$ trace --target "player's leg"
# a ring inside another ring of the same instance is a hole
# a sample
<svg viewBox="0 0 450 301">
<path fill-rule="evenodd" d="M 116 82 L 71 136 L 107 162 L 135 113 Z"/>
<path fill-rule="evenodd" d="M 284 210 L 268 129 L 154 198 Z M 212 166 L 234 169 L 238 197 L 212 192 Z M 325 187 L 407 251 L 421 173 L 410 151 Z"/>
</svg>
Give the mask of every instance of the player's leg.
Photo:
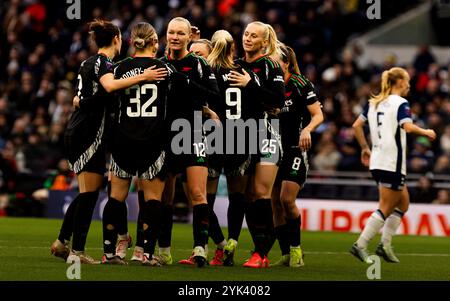
<svg viewBox="0 0 450 301">
<path fill-rule="evenodd" d="M 409 207 L 409 195 L 408 190 L 406 184 L 402 190 L 400 202 L 396 208 L 395 208 L 393 213 L 386 219 L 382 234 L 381 241 L 376 250 L 376 254 L 381 256 L 388 262 L 399 263 L 400 261 L 396 256 L 393 250 L 392 243 L 391 245 L 392 239 L 401 224 L 402 218 L 408 209 Z"/>
<path fill-rule="evenodd" d="M 199 267 L 203 266 L 206 261 L 206 256 L 204 248 L 208 240 L 209 218 L 209 209 L 206 196 L 206 188 L 208 173 L 207 167 L 203 166 L 190 166 L 186 168 L 188 194 L 193 206 L 193 218 L 194 254 L 194 259 Z"/>
<path fill-rule="evenodd" d="M 361 234 L 356 242 L 353 246 L 350 252 L 356 257 L 365 263 L 372 264 L 372 260 L 368 258 L 368 254 L 367 249 L 369 243 L 379 232 L 385 223 L 386 217 L 390 215 L 398 204 L 401 197 L 402 191 L 395 190 L 384 186 L 382 181 L 377 181 L 380 182 L 379 187 L 379 192 L 380 196 L 379 203 L 379 208 L 369 217 L 363 230 Z"/>
<path fill-rule="evenodd" d="M 137 221 L 136 237 L 136 241 L 135 246 L 131 260 L 134 261 L 142 261 L 143 259 L 144 249 L 144 245 L 143 222 L 143 214 L 144 206 L 145 202 L 144 193 L 140 184 L 138 183 L 141 181 L 137 181 L 138 189 L 138 199 L 139 209 Z"/>
<path fill-rule="evenodd" d="M 251 205 L 249 209 L 250 217 L 254 224 L 253 240 L 255 244 L 255 251 L 251 258 L 243 265 L 247 267 L 263 267 L 268 266 L 267 256 L 273 240 L 273 218 L 271 200 L 272 189 L 278 169 L 278 166 L 274 164 L 268 164 L 261 162 L 256 165 L 254 184 L 255 201 Z"/>
<path fill-rule="evenodd" d="M 76 198 L 79 198 L 77 206 L 74 210 L 73 221 L 73 232 L 72 249 L 67 259 L 67 262 L 72 262 L 75 256 L 79 258 L 81 263 L 90 264 L 97 264 L 101 262 L 95 260 L 84 252 L 85 248 L 86 240 L 95 206 L 98 198 L 100 188 L 103 182 L 103 175 L 99 173 L 87 171 L 82 171 L 77 177 L 79 185 L 79 189 L 80 195 Z"/>
<path fill-rule="evenodd" d="M 282 255 L 280 259 L 276 262 L 270 265 L 273 266 L 289 266 L 289 257 L 290 249 L 288 233 L 283 205 L 283 202 L 281 201 L 280 194 L 281 190 L 280 183 L 276 183 L 273 188 L 272 193 L 272 206 L 275 236 L 279 243 L 280 250 Z"/>
<path fill-rule="evenodd" d="M 227 181 L 229 204 L 227 212 L 228 232 L 228 239 L 227 244 L 224 248 L 224 265 L 229 266 L 234 266 L 234 256 L 236 251 L 245 213 L 246 207 L 245 193 L 247 185 L 248 178 L 247 174 L 242 176 L 227 176 Z"/>
<path fill-rule="evenodd" d="M 173 223 L 173 202 L 175 194 L 176 174 L 168 174 L 162 196 L 161 223 L 160 233 L 158 239 L 160 262 L 164 265 L 171 265 L 173 261 L 171 254 L 171 243 Z"/>
<path fill-rule="evenodd" d="M 91 221 L 87 221 L 89 210 L 93 203 L 94 208 L 98 197 L 98 191 L 102 184 L 103 176 L 94 173 L 86 172 L 82 172 L 77 177 L 80 184 L 79 187 L 79 193 L 69 206 L 66 212 L 58 238 L 51 246 L 51 253 L 66 260 L 70 252 L 69 244 L 75 227 L 77 228 L 75 241 L 76 241 L 75 247 L 81 250 L 74 249 L 79 253 L 83 252 L 86 238 L 82 239 L 87 233 L 86 226 L 88 229 Z M 83 201 L 82 208 L 82 213 L 87 207 L 88 211 L 87 213 L 82 215 L 84 219 L 76 221 L 75 216 L 80 214 L 78 208 Z"/>
<path fill-rule="evenodd" d="M 131 176 L 122 178 L 112 173 L 111 178 L 111 192 L 107 202 L 104 208 L 102 221 L 103 227 L 103 243 L 104 255 L 102 259 L 102 264 L 125 264 L 124 259 L 126 255 L 126 249 L 128 245 L 128 235 L 122 233 L 125 231 L 127 222 L 127 211 L 125 201 L 128 194 L 129 188 L 131 181 Z M 116 245 L 119 239 L 118 247 L 120 253 L 116 253 Z"/>
<path fill-rule="evenodd" d="M 303 253 L 301 247 L 301 217 L 300 212 L 296 204 L 296 199 L 299 192 L 302 186 L 299 183 L 291 181 L 283 181 L 282 183 L 280 197 L 285 211 L 284 214 L 286 222 L 287 235 L 289 242 L 290 249 L 289 254 L 289 267 L 299 267 L 304 265 L 303 258 Z M 300 182 L 304 182 L 303 178 Z"/>
<path fill-rule="evenodd" d="M 162 204 L 161 201 L 165 184 L 164 180 L 159 177 L 156 177 L 150 180 L 148 179 L 142 179 L 139 185 L 143 188 L 145 202 L 143 210 L 143 226 L 145 242 L 144 243 L 144 254 L 143 265 L 153 266 L 163 264 L 161 261 L 161 257 L 153 257 L 158 237 L 161 232 Z"/>
<path fill-rule="evenodd" d="M 209 236 L 213 241 L 216 246 L 216 248 L 213 259 L 210 261 L 210 265 L 223 265 L 224 248 L 226 244 L 226 241 L 219 223 L 217 216 L 214 211 L 214 207 L 218 186 L 219 181 L 219 177 L 208 177 L 207 186 L 207 198 L 209 210 Z"/>
</svg>

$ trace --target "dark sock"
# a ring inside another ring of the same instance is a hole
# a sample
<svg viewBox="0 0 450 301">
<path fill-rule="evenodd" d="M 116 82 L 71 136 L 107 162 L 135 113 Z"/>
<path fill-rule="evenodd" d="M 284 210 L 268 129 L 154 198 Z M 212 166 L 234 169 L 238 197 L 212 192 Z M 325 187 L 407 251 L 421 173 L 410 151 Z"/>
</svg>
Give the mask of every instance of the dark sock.
<svg viewBox="0 0 450 301">
<path fill-rule="evenodd" d="M 301 227 L 300 229 L 301 223 L 301 216 L 300 214 L 297 218 L 293 219 L 286 219 L 286 224 L 288 228 L 288 236 L 290 241 L 289 242 L 290 246 L 299 246 L 301 243 Z"/>
<path fill-rule="evenodd" d="M 238 241 L 240 234 L 245 213 L 245 199 L 244 194 L 240 193 L 233 193 L 229 195 L 229 204 L 227 213 L 228 231 L 228 238 Z"/>
<path fill-rule="evenodd" d="M 267 255 L 272 245 L 270 245 L 274 235 L 273 232 L 273 221 L 271 203 L 271 199 L 259 199 L 255 201 L 254 208 L 254 233 L 255 251 L 260 254 L 261 258 Z"/>
<path fill-rule="evenodd" d="M 161 220 L 161 208 L 162 210 L 161 202 L 157 200 L 150 200 L 145 202 L 144 207 L 144 211 L 143 215 L 144 223 L 147 225 L 147 229 L 144 230 L 145 243 L 144 244 L 144 253 L 151 255 L 154 254 L 157 239 L 160 232 Z"/>
<path fill-rule="evenodd" d="M 246 202 L 245 205 L 245 217 L 248 229 L 252 238 L 254 244 L 256 247 L 255 236 L 255 219 L 256 213 L 255 215 L 256 209 L 255 202 Z"/>
<path fill-rule="evenodd" d="M 104 208 L 102 221 L 103 227 L 103 248 L 105 254 L 109 253 L 111 254 L 115 254 L 115 250 L 116 246 L 118 230 L 118 225 L 121 219 L 122 203 L 115 199 L 110 197 Z"/>
<path fill-rule="evenodd" d="M 128 233 L 128 211 L 126 203 L 126 201 L 122 202 L 120 202 L 121 204 L 120 209 L 120 213 L 117 225 L 117 233 L 120 235 L 124 235 Z"/>
<path fill-rule="evenodd" d="M 136 247 L 144 247 L 144 242 L 143 223 L 143 214 L 145 202 L 144 196 L 144 192 L 142 191 L 138 191 L 139 212 L 138 214 L 137 225 L 136 243 L 135 244 Z"/>
<path fill-rule="evenodd" d="M 207 194 L 207 198 L 209 210 L 209 235 L 212 239 L 216 245 L 224 241 L 225 237 L 224 236 L 221 228 L 219 224 L 217 216 L 214 211 L 214 205 L 216 197 L 216 195 L 214 194 Z"/>
<path fill-rule="evenodd" d="M 86 242 L 86 240 L 93 214 L 98 197 L 99 191 L 91 192 L 80 193 L 78 197 L 80 198 L 77 205 L 75 209 L 73 220 L 74 221 L 73 230 L 73 236 L 72 249 L 78 251 L 84 251 Z"/>
<path fill-rule="evenodd" d="M 286 223 L 285 225 L 278 226 L 274 228 L 275 235 L 277 240 L 278 240 L 280 248 L 282 255 L 288 255 L 290 252 L 290 241 L 288 229 L 289 231 L 289 229 Z"/>
<path fill-rule="evenodd" d="M 194 247 L 199 246 L 203 247 L 207 244 L 208 240 L 209 216 L 209 208 L 207 204 L 201 204 L 193 206 L 193 229 L 194 243 Z"/>
<path fill-rule="evenodd" d="M 65 240 L 70 241 L 72 236 L 74 223 L 74 216 L 76 208 L 78 205 L 80 198 L 80 193 L 70 204 L 65 214 L 58 238 L 59 242 L 65 243 Z"/>
<path fill-rule="evenodd" d="M 173 222 L 173 205 L 171 204 L 162 205 L 160 235 L 158 239 L 158 243 L 160 248 L 164 248 L 172 246 L 171 245 L 172 232 Z"/>
</svg>

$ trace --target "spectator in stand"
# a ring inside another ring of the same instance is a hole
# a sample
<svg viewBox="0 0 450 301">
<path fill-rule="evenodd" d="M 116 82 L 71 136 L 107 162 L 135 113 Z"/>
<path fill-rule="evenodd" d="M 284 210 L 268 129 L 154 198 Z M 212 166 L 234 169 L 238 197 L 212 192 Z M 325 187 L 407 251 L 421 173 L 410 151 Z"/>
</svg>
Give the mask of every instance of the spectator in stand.
<svg viewBox="0 0 450 301">
<path fill-rule="evenodd" d="M 413 172 L 418 173 L 422 173 L 433 170 L 434 153 L 430 150 L 431 144 L 429 140 L 425 137 L 418 137 L 414 143 L 414 147 L 410 154 L 409 169 Z"/>
<path fill-rule="evenodd" d="M 417 185 L 411 192 L 411 203 L 431 203 L 436 197 L 436 190 L 433 186 L 433 179 L 432 174 L 426 174 L 428 175 L 421 176 L 419 180 L 418 181 Z"/>
<path fill-rule="evenodd" d="M 437 193 L 437 198 L 432 201 L 433 204 L 440 204 L 449 205 L 450 203 L 450 195 L 448 190 L 444 189 L 440 189 Z"/>
</svg>

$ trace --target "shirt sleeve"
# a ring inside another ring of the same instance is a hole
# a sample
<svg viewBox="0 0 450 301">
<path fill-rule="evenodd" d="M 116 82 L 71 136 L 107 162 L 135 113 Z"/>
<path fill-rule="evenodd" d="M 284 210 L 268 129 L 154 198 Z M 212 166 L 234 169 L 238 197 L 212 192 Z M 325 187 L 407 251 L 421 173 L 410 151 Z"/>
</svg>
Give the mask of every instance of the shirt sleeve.
<svg viewBox="0 0 450 301">
<path fill-rule="evenodd" d="M 397 120 L 400 126 L 407 122 L 412 122 L 411 112 L 410 107 L 408 102 L 404 102 L 399 106 L 397 114 Z"/>
<path fill-rule="evenodd" d="M 266 109 L 279 108 L 281 109 L 283 107 L 285 99 L 284 98 L 285 88 L 283 70 L 277 65 L 273 65 L 267 62 L 268 73 L 268 77 L 266 81 L 261 84 L 260 92 L 263 105 Z"/>
<path fill-rule="evenodd" d="M 95 67 L 95 74 L 98 80 L 104 75 L 108 73 L 114 73 L 113 63 L 106 58 L 102 56 L 99 56 L 96 62 Z"/>
<path fill-rule="evenodd" d="M 367 103 L 364 108 L 362 113 L 360 114 L 359 118 L 363 119 L 365 121 L 369 120 L 368 119 L 369 103 Z"/>
</svg>

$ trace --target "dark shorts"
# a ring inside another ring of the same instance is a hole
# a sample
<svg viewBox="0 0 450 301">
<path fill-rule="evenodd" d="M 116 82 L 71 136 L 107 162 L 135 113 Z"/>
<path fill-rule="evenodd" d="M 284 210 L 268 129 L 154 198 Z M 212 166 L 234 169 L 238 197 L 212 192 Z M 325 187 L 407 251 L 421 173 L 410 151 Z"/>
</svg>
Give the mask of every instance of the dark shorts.
<svg viewBox="0 0 450 301">
<path fill-rule="evenodd" d="M 294 182 L 298 184 L 302 187 L 305 182 L 307 177 L 307 173 L 309 169 L 309 163 L 308 156 L 307 152 L 303 152 L 297 147 L 293 148 L 285 149 L 285 150 L 281 164 L 277 174 L 276 183 L 279 184 L 283 181 L 289 181 Z"/>
<path fill-rule="evenodd" d="M 164 166 L 166 154 L 162 146 L 153 141 L 138 141 L 117 133 L 112 140 L 111 149 L 111 167 L 110 169 L 115 176 L 122 178 L 132 178 L 133 176 L 137 176 L 142 179 L 150 180 L 156 177 L 163 178 L 165 177 L 165 171 Z"/>
<path fill-rule="evenodd" d="M 259 129 L 258 130 L 258 154 L 253 157 L 254 164 L 260 163 L 266 165 L 280 165 L 282 158 L 283 154 L 283 150 L 281 142 L 281 136 L 278 128 L 274 127 L 272 120 L 266 118 L 264 127 Z"/>
<path fill-rule="evenodd" d="M 405 185 L 406 177 L 406 176 L 400 173 L 382 170 L 371 170 L 371 173 L 374 179 L 377 183 L 377 184 L 391 189 L 394 190 L 402 191 Z"/>
<path fill-rule="evenodd" d="M 105 145 L 102 143 L 96 144 L 92 143 L 85 151 L 71 149 L 71 147 L 76 142 L 70 137 L 65 137 L 65 146 L 66 150 L 66 155 L 68 159 L 70 169 L 77 174 L 79 174 L 82 172 L 90 172 L 99 174 L 104 175 L 106 171 L 106 156 Z"/>
<path fill-rule="evenodd" d="M 214 154 L 209 157 L 208 164 L 208 178 L 218 178 L 222 172 L 227 176 L 244 176 L 249 168 L 251 164 L 251 155 L 241 154 L 232 155 L 226 154 Z"/>
</svg>

